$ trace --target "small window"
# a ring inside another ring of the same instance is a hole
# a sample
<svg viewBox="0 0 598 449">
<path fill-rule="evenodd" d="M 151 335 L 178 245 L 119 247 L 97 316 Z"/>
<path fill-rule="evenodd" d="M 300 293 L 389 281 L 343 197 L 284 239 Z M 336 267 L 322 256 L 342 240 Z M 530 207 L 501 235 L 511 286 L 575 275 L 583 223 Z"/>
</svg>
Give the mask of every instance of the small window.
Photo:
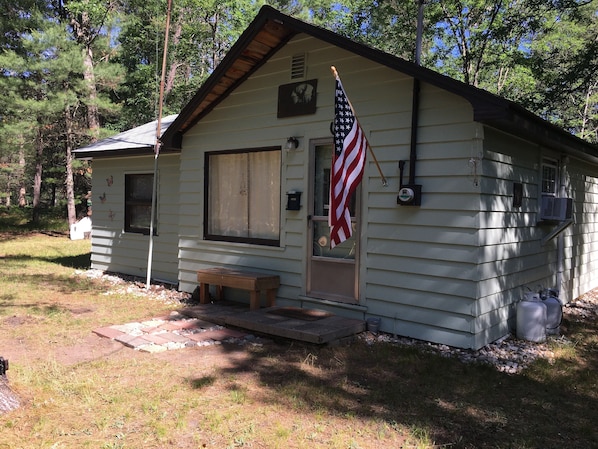
<svg viewBox="0 0 598 449">
<path fill-rule="evenodd" d="M 280 215 L 281 151 L 278 147 L 273 149 L 247 150 L 230 152 L 206 153 L 205 225 L 205 239 L 213 240 L 241 242 L 275 246 L 280 245 Z"/>
<path fill-rule="evenodd" d="M 548 159 L 544 159 L 542 163 L 542 172 L 541 191 L 543 195 L 549 195 L 556 196 L 557 192 L 558 178 L 558 163 L 554 160 Z"/>
<path fill-rule="evenodd" d="M 152 203 L 153 178 L 153 174 L 125 174 L 125 232 L 141 233 L 149 235 Z M 156 233 L 156 226 L 154 226 L 154 233 Z"/>
</svg>

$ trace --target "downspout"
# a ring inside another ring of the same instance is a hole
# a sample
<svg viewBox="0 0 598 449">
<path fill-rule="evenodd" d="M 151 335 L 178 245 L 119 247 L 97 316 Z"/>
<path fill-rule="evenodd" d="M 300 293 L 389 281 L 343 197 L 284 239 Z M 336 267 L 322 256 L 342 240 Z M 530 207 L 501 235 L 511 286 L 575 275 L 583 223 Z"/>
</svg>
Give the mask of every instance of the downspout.
<svg viewBox="0 0 598 449">
<path fill-rule="evenodd" d="M 397 198 L 397 204 L 404 206 L 421 206 L 421 185 L 415 184 L 415 180 L 417 156 L 417 132 L 419 124 L 420 83 L 419 78 L 415 75 L 413 80 L 411 130 L 409 165 L 409 176 L 407 184 L 403 184 L 403 172 L 405 164 L 403 160 L 399 161 L 400 179 L 400 187 L 399 194 Z M 419 67 L 421 64 L 421 53 L 423 29 L 423 14 L 424 0 L 418 0 L 418 9 L 416 39 L 415 62 Z"/>
<path fill-rule="evenodd" d="M 560 297 L 562 282 L 564 266 L 564 235 L 560 232 L 557 238 L 557 266 L 556 283 L 557 297 Z"/>
<path fill-rule="evenodd" d="M 557 296 L 560 296 L 562 288 L 564 265 L 564 234 L 560 232 L 557 239 L 557 269 L 556 282 Z M 564 156 L 561 160 L 560 174 L 559 178 L 560 184 L 560 197 L 562 198 L 566 196 L 565 176 L 567 172 L 567 168 L 568 157 Z M 571 221 L 565 228 L 572 224 L 572 219 Z"/>
<path fill-rule="evenodd" d="M 417 133 L 419 121 L 420 86 L 420 80 L 416 76 L 413 81 L 412 104 L 411 136 L 410 149 L 409 176 L 409 184 L 414 185 L 415 183 L 415 179 L 417 155 Z M 416 35 L 416 43 L 415 62 L 417 66 L 421 66 L 421 60 L 423 33 L 423 24 L 424 0 L 418 0 L 418 9 Z"/>
<path fill-rule="evenodd" d="M 415 185 L 415 179 L 417 155 L 417 135 L 419 120 L 420 87 L 420 82 L 418 78 L 414 78 L 413 84 L 412 103 L 411 137 L 410 146 L 409 175 L 409 185 Z"/>
<path fill-rule="evenodd" d="M 412 98 L 412 109 L 411 132 L 410 152 L 409 175 L 409 184 L 415 184 L 415 178 L 417 155 L 417 132 L 419 120 L 420 85 L 420 79 L 414 76 Z M 422 43 L 423 35 L 423 12 L 424 0 L 418 0 L 418 9 L 416 35 L 416 41 L 415 62 L 419 67 L 421 64 Z"/>
</svg>

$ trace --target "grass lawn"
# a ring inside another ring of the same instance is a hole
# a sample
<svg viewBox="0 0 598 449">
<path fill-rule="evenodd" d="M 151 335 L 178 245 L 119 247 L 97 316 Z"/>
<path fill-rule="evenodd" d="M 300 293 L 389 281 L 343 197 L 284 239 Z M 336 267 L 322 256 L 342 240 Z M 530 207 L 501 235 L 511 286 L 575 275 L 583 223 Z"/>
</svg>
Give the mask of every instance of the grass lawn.
<svg viewBox="0 0 598 449">
<path fill-rule="evenodd" d="M 0 448 L 344 448 L 598 448 L 598 327 L 596 312 L 585 320 L 566 316 L 563 325 L 567 342 L 552 340 L 553 360 L 538 360 L 518 376 L 501 373 L 489 366 L 462 363 L 411 347 L 382 343 L 371 345 L 358 341 L 348 346 L 324 347 L 280 341 L 253 346 L 227 344 L 182 349 L 153 354 L 136 351 L 91 333 L 94 328 L 166 315 L 178 307 L 146 297 L 122 293 L 106 294 L 114 287 L 75 273 L 89 267 L 89 241 L 70 241 L 64 233 L 0 234 L 0 355 L 10 361 L 9 384 L 22 400 L 21 408 L 0 416 Z"/>
</svg>

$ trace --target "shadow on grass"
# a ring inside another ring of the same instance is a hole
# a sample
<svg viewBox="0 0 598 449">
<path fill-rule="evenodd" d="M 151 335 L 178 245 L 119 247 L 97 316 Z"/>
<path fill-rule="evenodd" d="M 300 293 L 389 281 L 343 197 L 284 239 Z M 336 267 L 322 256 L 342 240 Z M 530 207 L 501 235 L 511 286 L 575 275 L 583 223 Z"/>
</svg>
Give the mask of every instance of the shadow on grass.
<svg viewBox="0 0 598 449">
<path fill-rule="evenodd" d="M 91 253 L 82 254 L 73 256 L 68 256 L 52 258 L 46 259 L 50 262 L 58 264 L 67 267 L 78 269 L 89 269 L 91 265 Z"/>
<path fill-rule="evenodd" d="M 91 265 L 91 253 L 86 253 L 70 256 L 46 257 L 38 257 L 25 255 L 7 256 L 3 256 L 2 260 L 12 264 L 14 268 L 19 266 L 26 267 L 30 262 L 39 261 L 58 264 L 65 267 L 79 269 L 89 269 Z"/>
<path fill-rule="evenodd" d="M 532 370 L 520 375 L 504 374 L 487 365 L 465 364 L 457 360 L 423 352 L 419 349 L 382 343 L 371 345 L 359 342 L 346 347 L 319 347 L 286 342 L 251 353 L 247 360 L 221 372 L 229 376 L 245 372 L 257 374 L 266 394 L 258 400 L 282 407 L 309 411 L 325 409 L 334 416 L 353 416 L 380 421 L 396 431 L 421 431 L 440 447 L 463 448 L 525 448 L 598 447 L 598 434 L 594 422 L 598 412 L 595 384 L 586 376 L 595 376 L 598 371 L 598 355 L 595 348 L 583 353 L 584 367 L 574 361 L 558 360 L 544 372 L 540 362 L 539 372 Z M 199 389 L 211 384 L 202 377 L 191 382 Z M 595 386 L 593 390 L 577 388 L 582 384 Z"/>
<path fill-rule="evenodd" d="M 208 387 L 212 385 L 216 382 L 216 377 L 214 376 L 206 376 L 199 378 L 190 380 L 190 384 L 192 388 L 200 390 L 204 388 Z"/>
<path fill-rule="evenodd" d="M 66 294 L 79 292 L 98 291 L 93 280 L 77 276 L 50 274 L 4 274 L 3 281 L 7 283 L 18 283 L 26 285 L 30 289 L 37 289 L 43 292 L 50 290 Z M 3 295 L 0 298 L 6 301 L 11 295 Z"/>
</svg>

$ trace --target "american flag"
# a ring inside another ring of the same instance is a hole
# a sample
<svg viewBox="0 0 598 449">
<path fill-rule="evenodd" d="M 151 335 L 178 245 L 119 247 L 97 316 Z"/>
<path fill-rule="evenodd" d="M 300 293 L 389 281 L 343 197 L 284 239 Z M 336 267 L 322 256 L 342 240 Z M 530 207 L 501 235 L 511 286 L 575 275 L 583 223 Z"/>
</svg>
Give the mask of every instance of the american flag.
<svg viewBox="0 0 598 449">
<path fill-rule="evenodd" d="M 351 218 L 349 206 L 352 195 L 362 179 L 364 170 L 366 150 L 368 146 L 367 139 L 356 118 L 339 78 L 336 76 L 335 111 L 335 115 L 333 127 L 334 137 L 334 152 L 332 161 L 331 178 L 329 223 L 330 227 L 330 247 L 333 248 L 352 236 Z"/>
</svg>

